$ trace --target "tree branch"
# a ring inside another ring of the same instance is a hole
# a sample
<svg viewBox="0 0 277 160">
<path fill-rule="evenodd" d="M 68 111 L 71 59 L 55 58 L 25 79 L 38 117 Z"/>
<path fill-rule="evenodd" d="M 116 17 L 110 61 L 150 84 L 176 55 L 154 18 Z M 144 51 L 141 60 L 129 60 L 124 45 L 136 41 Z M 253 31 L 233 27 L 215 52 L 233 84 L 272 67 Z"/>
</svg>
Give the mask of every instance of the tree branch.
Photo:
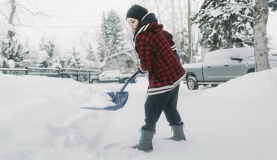
<svg viewBox="0 0 277 160">
<path fill-rule="evenodd" d="M 277 2 L 276 2 L 273 0 L 269 1 L 268 0 L 268 4 L 276 4 L 277 6 Z"/>
<path fill-rule="evenodd" d="M 24 6 L 20 4 L 16 4 L 16 6 L 20 6 L 21 7 L 27 11 L 32 15 L 35 16 L 40 15 L 48 17 L 50 16 L 42 12 L 33 12 Z"/>
<path fill-rule="evenodd" d="M 241 14 L 237 14 L 241 17 L 246 18 L 253 20 L 254 20 L 254 17 L 246 16 Z"/>
<path fill-rule="evenodd" d="M 243 4 L 235 3 L 221 2 L 221 3 L 218 4 L 229 4 L 242 6 L 246 7 L 252 11 L 254 13 L 255 13 L 255 9 L 250 5 L 249 4 L 248 2 L 247 5 Z"/>
<path fill-rule="evenodd" d="M 3 14 L 5 13 L 0 9 L 0 13 L 8 20 L 9 18 L 5 15 L 7 14 Z"/>
</svg>

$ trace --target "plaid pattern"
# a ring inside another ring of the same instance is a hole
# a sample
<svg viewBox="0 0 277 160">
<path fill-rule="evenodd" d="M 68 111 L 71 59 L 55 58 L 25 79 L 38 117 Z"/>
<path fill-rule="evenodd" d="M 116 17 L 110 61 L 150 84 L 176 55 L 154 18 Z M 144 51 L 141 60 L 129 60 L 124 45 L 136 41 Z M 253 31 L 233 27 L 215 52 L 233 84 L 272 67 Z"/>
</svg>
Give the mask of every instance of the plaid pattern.
<svg viewBox="0 0 277 160">
<path fill-rule="evenodd" d="M 148 71 L 149 75 L 149 82 L 148 95 L 152 95 L 166 92 L 171 90 L 178 85 L 183 78 L 185 71 L 181 64 L 174 54 L 172 46 L 174 46 L 174 43 L 172 39 L 172 35 L 167 32 L 168 31 L 163 30 L 163 25 L 156 22 L 151 23 L 146 25 L 141 28 L 139 32 L 135 36 L 134 42 L 135 40 L 136 49 L 138 53 L 141 65 L 140 68 L 144 71 Z"/>
</svg>

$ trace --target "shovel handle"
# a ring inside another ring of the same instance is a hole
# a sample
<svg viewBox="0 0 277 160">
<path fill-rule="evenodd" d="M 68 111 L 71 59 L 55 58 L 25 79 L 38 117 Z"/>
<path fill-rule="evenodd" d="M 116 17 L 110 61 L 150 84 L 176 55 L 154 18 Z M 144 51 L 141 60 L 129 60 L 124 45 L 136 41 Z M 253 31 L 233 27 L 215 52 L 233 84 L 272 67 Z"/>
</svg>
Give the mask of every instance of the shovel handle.
<svg viewBox="0 0 277 160">
<path fill-rule="evenodd" d="M 139 72 L 139 71 L 135 72 L 128 80 L 129 81 L 126 81 L 124 85 L 121 89 L 120 92 L 123 92 L 126 87 L 129 83 Z"/>
</svg>

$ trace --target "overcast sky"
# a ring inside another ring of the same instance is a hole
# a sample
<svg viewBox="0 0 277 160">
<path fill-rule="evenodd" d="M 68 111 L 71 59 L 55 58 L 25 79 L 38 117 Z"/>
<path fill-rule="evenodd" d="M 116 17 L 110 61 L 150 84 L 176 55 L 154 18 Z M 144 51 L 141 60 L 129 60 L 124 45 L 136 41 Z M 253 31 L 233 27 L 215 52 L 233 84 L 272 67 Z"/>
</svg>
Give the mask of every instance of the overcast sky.
<svg viewBox="0 0 277 160">
<path fill-rule="evenodd" d="M 125 15 L 125 13 L 131 5 L 131 0 L 38 0 L 39 6 L 39 10 L 42 10 L 46 13 L 50 13 L 51 17 L 46 21 L 34 24 L 34 29 L 27 27 L 18 27 L 18 30 L 22 37 L 28 37 L 30 44 L 36 44 L 40 39 L 43 35 L 47 39 L 57 38 L 56 39 L 60 46 L 66 48 L 73 47 L 74 43 L 73 40 L 76 39 L 78 33 L 88 30 L 92 30 L 92 28 L 98 28 L 101 24 L 102 16 L 103 12 L 107 13 L 112 9 L 118 11 L 118 14 Z"/>
</svg>

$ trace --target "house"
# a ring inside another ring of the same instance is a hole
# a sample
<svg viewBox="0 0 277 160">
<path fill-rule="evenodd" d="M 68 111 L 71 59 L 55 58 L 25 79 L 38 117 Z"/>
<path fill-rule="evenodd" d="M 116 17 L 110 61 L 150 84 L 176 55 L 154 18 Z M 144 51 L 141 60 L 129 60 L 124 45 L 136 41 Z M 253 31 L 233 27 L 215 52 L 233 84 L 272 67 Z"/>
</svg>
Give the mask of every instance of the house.
<svg viewBox="0 0 277 160">
<path fill-rule="evenodd" d="M 130 49 L 128 49 L 118 53 L 113 54 L 113 55 L 109 57 L 112 58 L 119 57 L 121 58 L 117 58 L 118 64 L 120 64 L 120 71 L 123 73 L 132 73 L 136 71 L 137 69 L 138 59 L 137 54 L 133 48 Z"/>
</svg>

